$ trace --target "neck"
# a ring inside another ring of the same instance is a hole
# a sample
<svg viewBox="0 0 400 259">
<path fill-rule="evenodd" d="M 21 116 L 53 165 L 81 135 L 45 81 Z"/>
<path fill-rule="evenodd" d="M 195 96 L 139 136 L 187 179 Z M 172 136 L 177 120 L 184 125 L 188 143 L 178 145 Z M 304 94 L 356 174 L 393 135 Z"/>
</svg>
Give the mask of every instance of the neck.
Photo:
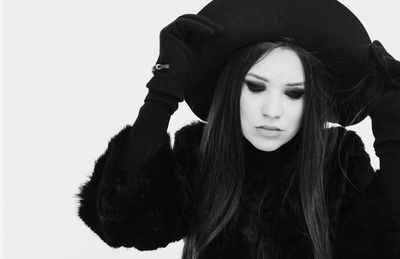
<svg viewBox="0 0 400 259">
<path fill-rule="evenodd" d="M 258 149 L 251 144 L 247 139 L 243 137 L 245 152 L 245 162 L 248 167 L 253 168 L 265 168 L 265 166 L 270 167 L 283 167 L 292 163 L 294 163 L 295 155 L 299 152 L 300 146 L 300 139 L 301 135 L 299 131 L 292 139 L 277 149 L 273 151 L 263 151 Z"/>
</svg>

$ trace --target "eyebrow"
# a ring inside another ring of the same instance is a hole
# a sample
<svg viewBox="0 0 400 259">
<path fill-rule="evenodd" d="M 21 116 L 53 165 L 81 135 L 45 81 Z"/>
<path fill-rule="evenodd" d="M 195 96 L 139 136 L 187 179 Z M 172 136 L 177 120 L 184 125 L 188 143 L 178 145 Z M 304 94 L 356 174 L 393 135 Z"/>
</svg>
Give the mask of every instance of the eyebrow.
<svg viewBox="0 0 400 259">
<path fill-rule="evenodd" d="M 266 82 L 270 82 L 270 80 L 262 76 L 251 73 L 246 74 L 249 75 L 250 75 L 260 80 L 262 80 Z M 289 83 L 285 84 L 285 86 L 304 86 L 304 82 L 302 81 L 303 82 L 299 82 Z"/>
</svg>

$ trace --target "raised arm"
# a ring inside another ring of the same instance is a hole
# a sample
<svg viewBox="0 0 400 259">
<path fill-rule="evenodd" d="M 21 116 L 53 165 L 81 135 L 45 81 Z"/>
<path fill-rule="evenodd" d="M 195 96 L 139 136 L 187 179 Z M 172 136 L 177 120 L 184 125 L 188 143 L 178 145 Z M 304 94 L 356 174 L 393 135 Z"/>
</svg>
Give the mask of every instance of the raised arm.
<svg viewBox="0 0 400 259">
<path fill-rule="evenodd" d="M 169 64 L 169 69 L 157 66 L 154 71 L 154 75 L 147 85 L 149 92 L 135 122 L 132 126 L 128 125 L 110 140 L 107 149 L 96 161 L 93 173 L 88 181 L 82 185 L 78 194 L 80 201 L 78 213 L 81 218 L 104 242 L 113 247 L 134 247 L 140 250 L 151 250 L 160 247 L 165 247 L 168 243 L 182 239 L 186 232 L 186 227 L 190 218 L 188 214 L 190 203 L 184 189 L 187 184 L 184 173 L 182 169 L 186 163 L 183 158 L 176 158 L 176 153 L 185 152 L 185 147 L 181 145 L 176 145 L 176 151 L 172 150 L 169 135 L 167 131 L 170 117 L 178 107 L 178 103 L 184 100 L 184 86 L 189 85 L 190 80 L 194 80 L 190 68 L 196 67 L 197 50 L 186 42 L 187 33 L 196 34 L 198 39 L 215 36 L 216 32 L 213 23 L 195 15 L 185 15 L 180 17 L 161 31 L 160 36 L 160 55 L 157 63 L 163 65 Z M 180 139 L 177 131 L 176 139 Z"/>
<path fill-rule="evenodd" d="M 377 183 L 382 193 L 390 200 L 393 210 L 400 220 L 400 88 L 398 91 L 387 94 L 379 101 L 370 114 L 372 122 L 373 130 L 375 138 L 374 146 L 376 155 L 379 157 L 380 165 L 380 170 L 377 176 L 379 180 Z"/>
<path fill-rule="evenodd" d="M 392 203 L 385 194 L 380 184 L 381 178 L 385 172 L 378 169 L 375 173 L 370 163 L 370 159 L 369 155 L 365 150 L 364 144 L 359 136 L 354 131 L 347 131 L 341 149 L 341 167 L 333 169 L 338 172 L 337 177 L 333 178 L 336 181 L 330 183 L 330 190 L 334 198 L 330 204 L 332 215 L 331 222 L 334 226 L 335 236 L 334 242 L 335 248 L 335 258 L 399 258 L 400 254 L 400 219 L 397 217 L 392 208 Z M 344 131 L 340 133 L 343 135 Z"/>
<path fill-rule="evenodd" d="M 378 184 L 383 193 L 389 200 L 396 216 L 400 219 L 400 62 L 390 55 L 379 41 L 373 41 L 374 48 L 378 54 L 378 59 L 380 62 L 385 85 L 383 94 L 372 107 L 369 113 L 372 123 L 372 128 L 375 139 L 374 146 L 376 155 L 379 157 L 380 163 L 379 181 Z"/>
<path fill-rule="evenodd" d="M 354 257 L 373 258 L 400 258 L 400 111 L 400 63 L 388 54 L 380 42 L 374 40 L 374 47 L 379 53 L 379 57 L 384 75 L 385 88 L 383 93 L 370 108 L 368 113 L 371 117 L 373 134 L 375 138 L 374 147 L 380 162 L 380 168 L 375 172 L 371 182 L 363 193 L 351 192 L 356 199 L 348 198 L 349 206 L 344 210 L 349 212 L 343 219 L 341 227 L 342 237 L 341 246 Z M 353 172 L 359 172 L 359 179 L 367 179 L 370 170 L 365 169 L 370 160 L 362 162 L 360 158 L 367 158 L 366 153 L 362 147 L 359 152 L 353 153 L 351 160 L 354 165 Z"/>
<path fill-rule="evenodd" d="M 148 101 L 143 105 L 133 126 L 127 126 L 111 139 L 105 152 L 95 163 L 94 171 L 89 181 L 82 186 L 79 195 L 80 199 L 79 215 L 85 223 L 109 245 L 115 247 L 124 246 L 129 247 L 134 246 L 141 250 L 150 249 L 154 246 L 166 246 L 163 242 L 172 241 L 182 236 L 182 226 L 177 225 L 179 216 L 178 211 L 172 207 L 164 207 L 160 205 L 175 202 L 174 206 L 179 206 L 180 200 L 170 200 L 171 191 L 180 189 L 175 179 L 174 171 L 176 167 L 170 144 L 170 135 L 166 132 L 170 116 L 169 106 L 160 102 Z M 162 204 L 158 204 L 161 200 L 156 198 L 162 198 Z M 166 220 L 167 216 L 171 217 L 170 221 Z M 171 219 L 177 219 L 175 223 Z"/>
</svg>

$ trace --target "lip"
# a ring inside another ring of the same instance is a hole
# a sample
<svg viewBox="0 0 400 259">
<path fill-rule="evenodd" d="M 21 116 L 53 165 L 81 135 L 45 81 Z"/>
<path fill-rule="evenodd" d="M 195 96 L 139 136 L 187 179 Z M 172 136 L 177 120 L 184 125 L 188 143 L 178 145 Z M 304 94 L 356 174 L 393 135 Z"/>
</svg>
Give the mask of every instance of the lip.
<svg viewBox="0 0 400 259">
<path fill-rule="evenodd" d="M 265 129 L 273 131 L 282 131 L 281 129 L 275 126 L 272 126 L 265 125 L 257 127 L 258 128 Z"/>
<path fill-rule="evenodd" d="M 281 130 L 273 130 L 267 129 L 264 127 L 257 127 L 256 130 L 257 130 L 257 134 L 263 137 L 268 138 L 276 138 L 280 136 L 281 134 Z"/>
</svg>

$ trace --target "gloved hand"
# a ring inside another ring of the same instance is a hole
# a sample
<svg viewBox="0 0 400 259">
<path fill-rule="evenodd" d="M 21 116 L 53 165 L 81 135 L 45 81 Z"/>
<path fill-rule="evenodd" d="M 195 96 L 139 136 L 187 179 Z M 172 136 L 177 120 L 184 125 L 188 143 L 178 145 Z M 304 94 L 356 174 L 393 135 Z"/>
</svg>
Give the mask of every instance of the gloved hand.
<svg viewBox="0 0 400 259">
<path fill-rule="evenodd" d="M 389 54 L 380 41 L 374 40 L 372 45 L 376 56 L 376 60 L 379 65 L 377 67 L 380 72 L 383 76 L 385 83 L 383 90 L 383 94 L 384 94 L 393 90 L 400 90 L 400 61 L 396 60 L 393 56 Z"/>
<path fill-rule="evenodd" d="M 376 154 L 379 158 L 379 154 L 400 152 L 400 71 L 400 62 L 390 55 L 379 41 L 375 40 L 373 43 L 373 47 L 377 54 L 377 61 L 380 63 L 378 67 L 381 71 L 384 78 L 384 82 L 385 86 L 382 90 L 382 94 L 370 109 L 368 112 L 371 118 L 372 125 L 372 129 L 375 139 L 374 146 Z"/>
<path fill-rule="evenodd" d="M 203 69 L 205 65 L 201 61 L 201 54 L 200 50 L 203 43 L 208 40 L 222 34 L 223 30 L 223 26 L 216 23 L 204 17 L 193 14 L 184 14 L 160 31 L 160 52 L 156 64 L 161 64 L 152 71 L 154 75 L 146 85 L 149 89 L 149 93 L 145 100 L 156 100 L 160 101 L 160 98 L 170 98 L 167 102 L 171 103 L 171 98 L 179 102 L 184 101 L 184 90 L 185 86 L 190 85 L 196 77 L 196 71 Z M 168 68 L 161 67 L 168 65 Z"/>
<path fill-rule="evenodd" d="M 368 113 L 371 117 L 373 134 L 375 138 L 374 144 L 375 154 L 379 157 L 380 163 L 380 173 L 376 176 L 375 189 L 377 194 L 386 196 L 392 207 L 395 216 L 400 220 L 400 190 L 399 192 L 400 176 L 399 172 L 400 164 L 400 63 L 388 53 L 380 42 L 374 40 L 373 45 L 377 60 L 379 62 L 377 67 L 383 76 L 384 87 L 382 88 L 382 92 L 373 105 Z"/>
</svg>

